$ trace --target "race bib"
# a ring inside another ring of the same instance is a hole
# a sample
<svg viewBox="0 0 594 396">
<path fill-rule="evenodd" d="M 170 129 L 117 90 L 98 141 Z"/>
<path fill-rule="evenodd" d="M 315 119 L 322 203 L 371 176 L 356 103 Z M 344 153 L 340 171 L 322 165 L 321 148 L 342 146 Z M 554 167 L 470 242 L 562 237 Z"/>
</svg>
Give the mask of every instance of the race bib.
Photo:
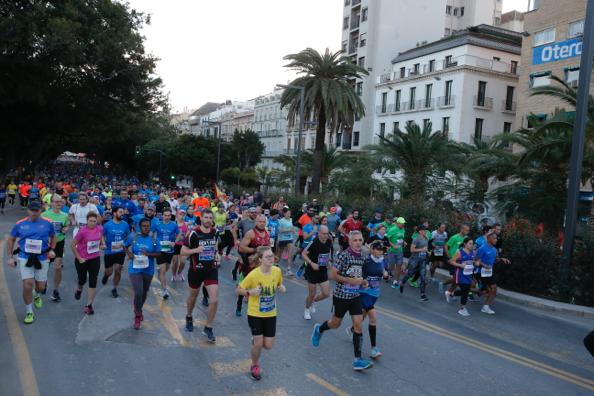
<svg viewBox="0 0 594 396">
<path fill-rule="evenodd" d="M 275 308 L 275 297 L 274 295 L 272 296 L 260 296 L 259 303 L 259 311 L 263 313 L 273 311 Z"/>
<path fill-rule="evenodd" d="M 324 266 L 325 268 L 330 261 L 330 254 L 319 254 L 318 259 L 318 263 L 316 263 L 320 266 Z"/>
<path fill-rule="evenodd" d="M 493 271 L 493 267 L 491 266 L 487 267 L 482 267 L 481 270 L 481 277 L 492 277 Z"/>
<path fill-rule="evenodd" d="M 26 239 L 25 242 L 25 253 L 36 254 L 41 254 L 42 252 L 42 240 L 30 239 Z"/>
<path fill-rule="evenodd" d="M 199 260 L 202 261 L 212 261 L 215 259 L 216 247 L 214 246 L 204 246 L 203 252 L 199 254 Z"/>
<path fill-rule="evenodd" d="M 159 242 L 160 246 L 160 251 L 163 252 L 169 252 L 171 251 L 174 244 L 174 242 L 170 241 L 161 241 Z"/>
<path fill-rule="evenodd" d="M 88 241 L 87 244 L 87 253 L 90 254 L 96 253 L 99 252 L 100 248 L 100 241 Z"/>
<path fill-rule="evenodd" d="M 132 267 L 135 269 L 144 269 L 148 268 L 149 264 L 148 256 L 140 255 L 134 255 L 134 257 Z"/>
<path fill-rule="evenodd" d="M 419 252 L 418 254 L 419 258 L 425 258 L 427 254 L 427 252 Z"/>
<path fill-rule="evenodd" d="M 402 240 L 404 239 L 398 239 L 396 243 L 397 247 L 401 247 L 402 246 L 404 241 Z"/>
<path fill-rule="evenodd" d="M 348 283 L 344 283 L 343 286 L 343 288 L 344 292 L 353 294 L 358 293 L 359 293 L 360 290 L 360 286 L 358 285 L 353 285 Z"/>
<path fill-rule="evenodd" d="M 63 229 L 63 223 L 61 222 L 53 222 L 54 230 L 55 233 L 61 233 L 62 227 Z"/>
<path fill-rule="evenodd" d="M 381 278 L 377 276 L 369 276 L 367 279 L 369 287 L 370 288 L 379 288 L 380 286 L 380 280 Z"/>
<path fill-rule="evenodd" d="M 112 252 L 121 251 L 123 250 L 123 241 L 113 241 L 111 244 L 111 248 Z"/>
<path fill-rule="evenodd" d="M 472 264 L 465 264 L 464 268 L 463 269 L 463 274 L 467 276 L 469 276 L 473 274 L 474 270 L 474 265 Z"/>
<path fill-rule="evenodd" d="M 444 248 L 442 247 L 435 247 L 434 250 L 434 256 L 443 256 L 444 250 Z"/>
</svg>

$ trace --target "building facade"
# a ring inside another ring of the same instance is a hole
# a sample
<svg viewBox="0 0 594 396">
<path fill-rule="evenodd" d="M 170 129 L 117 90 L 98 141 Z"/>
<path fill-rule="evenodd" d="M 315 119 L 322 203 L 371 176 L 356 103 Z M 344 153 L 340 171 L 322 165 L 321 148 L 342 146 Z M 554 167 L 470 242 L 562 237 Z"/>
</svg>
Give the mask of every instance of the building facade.
<svg viewBox="0 0 594 396">
<path fill-rule="evenodd" d="M 553 75 L 562 79 L 574 88 L 578 86 L 579 71 L 583 29 L 586 7 L 586 0 L 532 0 L 529 11 L 524 15 L 524 27 L 527 33 L 523 39 L 522 46 L 522 64 L 518 92 L 518 110 L 516 124 L 521 127 L 530 127 L 530 115 L 540 119 L 545 119 L 557 108 L 568 108 L 567 104 L 555 98 L 547 96 L 530 96 L 531 89 L 554 84 L 559 85 L 549 79 Z M 594 92 L 594 79 L 590 87 L 590 92 Z"/>
<path fill-rule="evenodd" d="M 397 129 L 404 130 L 407 124 L 414 123 L 422 127 L 431 122 L 433 132 L 439 130 L 453 140 L 459 142 L 472 143 L 474 139 L 486 140 L 498 133 L 512 131 L 515 126 L 516 98 L 522 37 L 520 33 L 486 25 L 480 25 L 457 33 L 436 41 L 401 53 L 392 61 L 392 71 L 378 77 L 376 87 L 373 143 L 377 143 L 380 136 L 387 136 Z"/>
<path fill-rule="evenodd" d="M 397 54 L 410 48 L 411 44 L 421 45 L 427 42 L 432 42 L 466 27 L 482 24 L 498 24 L 501 20 L 501 0 L 345 0 L 343 12 L 342 52 L 354 62 L 368 70 L 370 75 L 352 83 L 366 107 L 366 116 L 357 121 L 345 132 L 339 131 L 332 141 L 345 149 L 359 149 L 365 145 L 372 143 L 376 80 L 378 76 L 388 73 L 392 71 L 391 61 Z"/>
<path fill-rule="evenodd" d="M 287 110 L 280 107 L 280 99 L 284 89 L 275 88 L 272 92 L 258 97 L 254 101 L 254 106 L 253 129 L 259 136 L 265 147 L 265 149 L 260 166 L 268 168 L 278 168 L 279 164 L 274 162 L 274 158 L 282 154 L 286 154 L 291 146 L 287 141 Z"/>
</svg>

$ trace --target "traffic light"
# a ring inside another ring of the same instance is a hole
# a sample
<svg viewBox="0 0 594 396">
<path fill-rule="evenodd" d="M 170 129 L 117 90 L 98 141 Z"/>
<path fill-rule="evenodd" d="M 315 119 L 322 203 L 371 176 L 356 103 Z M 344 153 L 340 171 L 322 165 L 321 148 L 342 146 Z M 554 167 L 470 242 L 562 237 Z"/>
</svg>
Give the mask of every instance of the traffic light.
<svg viewBox="0 0 594 396">
<path fill-rule="evenodd" d="M 175 180 L 176 177 L 173 175 L 170 176 L 171 180 Z"/>
</svg>

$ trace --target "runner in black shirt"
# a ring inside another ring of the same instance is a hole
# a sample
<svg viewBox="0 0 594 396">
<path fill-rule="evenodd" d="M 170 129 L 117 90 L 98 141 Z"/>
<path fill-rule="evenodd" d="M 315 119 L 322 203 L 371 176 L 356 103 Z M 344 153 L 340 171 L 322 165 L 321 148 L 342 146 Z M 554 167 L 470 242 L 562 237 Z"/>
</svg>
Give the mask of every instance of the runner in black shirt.
<svg viewBox="0 0 594 396">
<path fill-rule="evenodd" d="M 318 232 L 318 236 L 303 250 L 302 256 L 306 265 L 305 274 L 305 278 L 308 282 L 308 294 L 306 298 L 305 305 L 304 317 L 307 321 L 311 319 L 311 313 L 315 313 L 315 307 L 314 303 L 329 297 L 330 293 L 330 288 L 328 278 L 327 269 L 332 260 L 333 252 L 333 246 L 332 241 L 329 237 L 329 230 L 327 226 L 321 225 Z M 320 294 L 316 294 L 318 284 L 320 287 Z"/>
</svg>

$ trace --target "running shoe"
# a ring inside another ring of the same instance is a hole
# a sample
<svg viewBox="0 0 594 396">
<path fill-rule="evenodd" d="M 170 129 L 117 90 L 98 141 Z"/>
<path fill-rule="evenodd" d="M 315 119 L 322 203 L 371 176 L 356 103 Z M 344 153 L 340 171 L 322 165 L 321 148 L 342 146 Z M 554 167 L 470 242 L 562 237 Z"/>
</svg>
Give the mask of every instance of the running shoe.
<svg viewBox="0 0 594 396">
<path fill-rule="evenodd" d="M 258 365 L 252 365 L 250 369 L 250 373 L 252 378 L 256 380 L 260 380 L 261 379 L 261 375 L 260 366 Z"/>
<path fill-rule="evenodd" d="M 242 315 L 242 310 L 239 308 L 237 308 L 235 313 L 236 317 L 241 317 Z"/>
<path fill-rule="evenodd" d="M 113 288 L 111 291 L 112 297 L 115 298 L 119 297 L 119 295 L 116 288 Z"/>
<path fill-rule="evenodd" d="M 399 286 L 399 282 L 397 281 L 393 281 L 391 285 L 391 286 L 393 289 L 397 289 Z"/>
<path fill-rule="evenodd" d="M 178 277 L 178 279 L 182 280 L 180 281 L 185 281 L 185 278 L 183 274 L 179 274 Z"/>
<path fill-rule="evenodd" d="M 383 355 L 379 348 L 377 347 L 373 347 L 375 348 L 372 348 L 370 356 L 371 358 L 376 359 L 382 356 Z"/>
<path fill-rule="evenodd" d="M 320 329 L 321 325 L 318 323 L 316 323 L 313 328 L 311 339 L 312 344 L 314 347 L 318 347 L 320 342 L 321 336 L 322 338 L 322 332 L 321 334 Z"/>
<path fill-rule="evenodd" d="M 294 274 L 289 268 L 286 272 L 286 275 L 289 276 L 293 276 Z"/>
<path fill-rule="evenodd" d="M 491 315 L 495 314 L 495 310 L 494 312 L 488 305 L 484 305 L 481 310 L 481 312 Z"/>
<path fill-rule="evenodd" d="M 75 292 L 75 298 L 76 300 L 80 300 L 82 294 L 82 290 L 81 289 L 77 289 Z"/>
<path fill-rule="evenodd" d="M 438 289 L 439 293 L 443 293 L 444 291 L 444 286 L 443 282 L 439 282 L 438 287 Z"/>
<path fill-rule="evenodd" d="M 311 320 L 311 314 L 310 309 L 306 308 L 305 307 L 304 314 L 304 319 L 307 320 Z"/>
<path fill-rule="evenodd" d="M 399 290 L 402 295 L 404 291 L 404 285 L 402 282 L 399 286 Z"/>
<path fill-rule="evenodd" d="M 450 303 L 451 301 L 451 293 L 450 291 L 446 291 L 444 292 L 445 298 L 447 303 Z"/>
<path fill-rule="evenodd" d="M 420 301 L 424 302 L 429 301 L 428 297 L 425 294 L 421 295 L 420 300 Z"/>
<path fill-rule="evenodd" d="M 474 293 L 469 293 L 468 298 L 468 300 L 474 302 L 479 301 L 479 300 L 475 295 Z"/>
<path fill-rule="evenodd" d="M 57 302 L 61 301 L 61 297 L 58 290 L 54 290 L 51 297 L 50 297 L 52 301 Z"/>
<path fill-rule="evenodd" d="M 91 304 L 84 306 L 84 313 L 87 315 L 92 315 L 94 314 L 94 310 Z"/>
<path fill-rule="evenodd" d="M 143 312 L 141 311 L 139 315 L 140 317 L 141 323 L 144 319 Z"/>
<path fill-rule="evenodd" d="M 458 314 L 462 316 L 466 317 L 470 316 L 470 314 L 466 308 L 461 308 L 463 309 L 458 310 Z"/>
<path fill-rule="evenodd" d="M 203 297 L 202 301 L 202 305 L 206 307 L 210 306 L 209 305 L 209 302 L 207 297 Z"/>
<path fill-rule="evenodd" d="M 315 301 L 314 303 L 313 301 L 309 309 L 312 314 L 315 313 L 316 313 Z"/>
<path fill-rule="evenodd" d="M 297 278 L 301 278 L 303 275 L 305 268 L 306 267 L 302 265 L 302 267 L 301 265 L 297 271 L 296 276 Z"/>
<path fill-rule="evenodd" d="M 369 368 L 372 366 L 372 362 L 369 361 L 365 359 L 360 358 L 356 358 L 353 362 L 353 370 L 358 371 L 364 370 Z"/>
<path fill-rule="evenodd" d="M 106 285 L 106 284 L 108 280 L 108 275 L 107 277 L 104 273 L 104 276 L 103 276 L 101 281 L 102 285 Z"/>
<path fill-rule="evenodd" d="M 35 296 L 34 299 L 34 304 L 35 308 L 39 309 L 42 308 L 43 304 L 43 302 L 40 296 Z"/>
<path fill-rule="evenodd" d="M 412 279 L 413 278 L 409 279 L 408 284 L 413 287 L 418 288 L 419 286 L 417 281 L 413 281 Z"/>
<path fill-rule="evenodd" d="M 191 332 L 193 332 L 194 327 L 193 324 L 193 318 L 188 316 L 186 316 L 186 323 L 185 327 L 186 331 Z"/>
<path fill-rule="evenodd" d="M 32 324 L 35 320 L 34 313 L 32 312 L 27 312 L 25 317 L 24 319 L 24 323 L 27 324 Z"/>
<path fill-rule="evenodd" d="M 348 327 L 345 329 L 348 337 L 350 338 L 348 339 L 352 339 L 353 331 L 354 330 L 353 327 L 346 326 Z"/>
<path fill-rule="evenodd" d="M 175 283 L 177 280 L 177 278 L 175 275 L 171 276 L 170 281 L 170 282 Z"/>
<path fill-rule="evenodd" d="M 166 300 L 169 298 L 169 293 L 167 289 L 166 288 L 163 292 L 163 299 Z"/>
<path fill-rule="evenodd" d="M 206 336 L 209 342 L 214 343 L 216 342 L 216 338 L 213 332 L 213 329 L 205 326 L 202 331 L 202 334 Z"/>
<path fill-rule="evenodd" d="M 139 314 L 135 315 L 133 328 L 136 330 L 139 330 L 141 326 L 141 315 L 137 315 Z"/>
</svg>

